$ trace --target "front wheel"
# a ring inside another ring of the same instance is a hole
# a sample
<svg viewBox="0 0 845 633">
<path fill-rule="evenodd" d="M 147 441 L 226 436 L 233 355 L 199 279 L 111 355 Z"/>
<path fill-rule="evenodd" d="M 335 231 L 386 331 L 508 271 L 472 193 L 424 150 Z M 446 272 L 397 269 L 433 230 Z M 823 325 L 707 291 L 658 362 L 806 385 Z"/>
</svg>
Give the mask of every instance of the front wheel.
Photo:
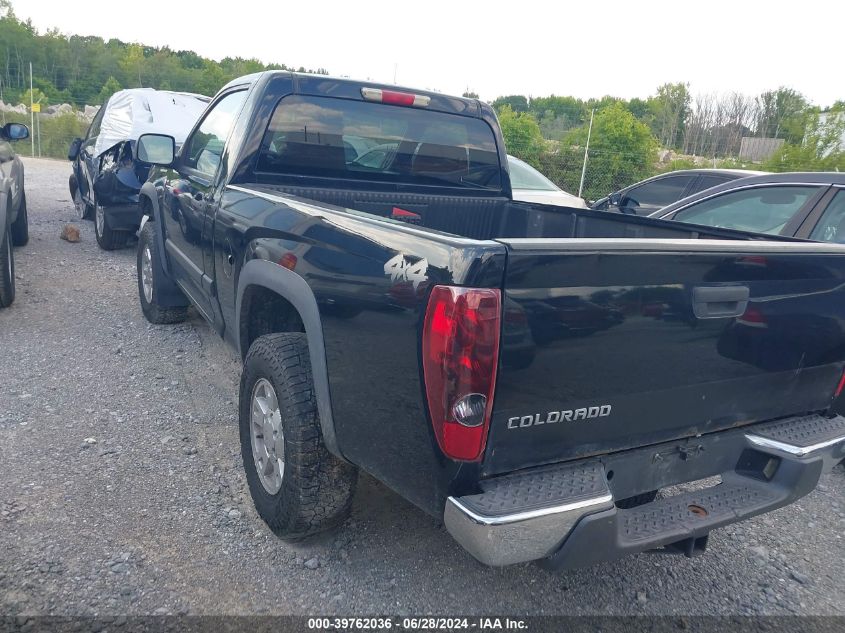
<svg viewBox="0 0 845 633">
<path fill-rule="evenodd" d="M 13 245 L 18 247 L 26 245 L 29 241 L 28 220 L 27 208 L 25 192 L 22 192 L 20 205 L 17 218 L 11 226 L 11 236 Z"/>
<path fill-rule="evenodd" d="M 187 307 L 162 305 L 159 297 L 161 286 L 165 281 L 163 268 L 159 259 L 155 237 L 155 228 L 152 222 L 147 222 L 140 233 L 137 255 L 137 275 L 139 295 L 139 299 L 144 316 L 152 324 L 170 324 L 182 322 L 187 318 Z"/>
<path fill-rule="evenodd" d="M 244 362 L 240 388 L 239 416 L 242 456 L 250 491 L 259 515 L 279 537 L 289 540 L 297 540 L 328 529 L 342 522 L 349 513 L 357 479 L 357 469 L 328 452 L 323 441 L 317 409 L 306 336 L 301 333 L 278 333 L 259 337 L 251 346 Z"/>
<path fill-rule="evenodd" d="M 14 258 L 13 254 L 11 232 L 5 228 L 0 239 L 0 308 L 4 308 L 10 306 L 14 300 L 15 296 Z"/>
<path fill-rule="evenodd" d="M 106 220 L 104 206 L 97 204 L 95 211 L 95 234 L 98 245 L 104 250 L 111 251 L 125 246 L 127 239 L 127 232 L 123 231 L 113 230 L 108 224 Z"/>
</svg>

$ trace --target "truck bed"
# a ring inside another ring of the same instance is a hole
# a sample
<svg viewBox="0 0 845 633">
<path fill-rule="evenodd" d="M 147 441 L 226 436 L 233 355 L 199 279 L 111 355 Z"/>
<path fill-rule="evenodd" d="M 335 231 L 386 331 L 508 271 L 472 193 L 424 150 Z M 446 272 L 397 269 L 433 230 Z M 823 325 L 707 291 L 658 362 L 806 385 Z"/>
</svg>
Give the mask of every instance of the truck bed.
<svg viewBox="0 0 845 633">
<path fill-rule="evenodd" d="M 400 490 L 444 491 L 442 484 L 414 480 L 409 471 L 430 471 L 434 455 L 386 452 L 374 456 L 369 443 L 389 424 L 404 438 L 421 431 L 414 416 L 425 416 L 425 404 L 406 378 L 419 374 L 420 319 L 425 310 L 426 288 L 436 283 L 502 288 L 503 326 L 495 404 L 481 476 L 699 435 L 781 416 L 822 410 L 829 405 L 845 360 L 845 291 L 839 286 L 845 274 L 845 247 L 787 239 L 763 239 L 758 235 L 622 215 L 486 198 L 276 186 L 252 184 L 240 188 L 312 217 L 302 234 L 309 247 L 298 250 L 300 274 L 311 284 L 322 304 L 354 306 L 355 319 L 336 319 L 330 307 L 323 312 L 334 408 L 347 422 L 338 432 L 345 453 Z M 428 280 L 419 287 L 385 275 L 385 265 L 399 253 L 412 262 L 425 255 Z M 697 294 L 735 288 L 747 294 L 723 315 L 696 316 L 696 309 L 709 304 Z M 400 421 L 386 408 L 360 409 L 360 402 L 381 402 L 386 388 L 409 419 Z M 562 416 L 581 409 L 589 418 L 542 425 L 553 411 Z M 344 359 L 371 355 L 382 359 L 360 373 Z M 391 218 L 394 207 L 413 211 L 421 217 L 415 225 Z M 408 459 L 422 461 L 418 469 L 408 469 Z M 428 508 L 431 498 L 414 500 Z"/>
</svg>

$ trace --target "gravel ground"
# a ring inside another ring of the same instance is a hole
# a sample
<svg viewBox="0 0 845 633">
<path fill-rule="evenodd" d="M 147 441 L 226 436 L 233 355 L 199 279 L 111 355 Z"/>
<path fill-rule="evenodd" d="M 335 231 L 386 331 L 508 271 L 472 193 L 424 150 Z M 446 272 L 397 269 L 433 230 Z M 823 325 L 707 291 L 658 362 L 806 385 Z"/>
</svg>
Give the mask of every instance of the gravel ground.
<svg viewBox="0 0 845 633">
<path fill-rule="evenodd" d="M 825 476 L 818 490 L 795 505 L 712 534 L 707 555 L 694 559 L 651 552 L 589 569 L 550 574 L 530 564 L 495 570 L 479 565 L 453 542 L 442 526 L 370 478 L 362 477 L 351 518 L 341 529 L 313 542 L 294 546 L 277 540 L 254 513 L 240 463 L 236 417 L 238 360 L 198 316 L 179 326 L 150 326 L 137 307 L 134 248 L 108 253 L 98 250 L 91 222 L 79 222 L 83 240 L 75 245 L 58 239 L 63 224 L 76 221 L 67 189 L 68 163 L 27 159 L 27 182 L 32 240 L 26 248 L 16 250 L 18 297 L 12 308 L 0 312 L 0 582 L 0 615 L 57 614 L 375 614 L 845 614 L 845 528 L 845 474 L 842 467 Z"/>
</svg>

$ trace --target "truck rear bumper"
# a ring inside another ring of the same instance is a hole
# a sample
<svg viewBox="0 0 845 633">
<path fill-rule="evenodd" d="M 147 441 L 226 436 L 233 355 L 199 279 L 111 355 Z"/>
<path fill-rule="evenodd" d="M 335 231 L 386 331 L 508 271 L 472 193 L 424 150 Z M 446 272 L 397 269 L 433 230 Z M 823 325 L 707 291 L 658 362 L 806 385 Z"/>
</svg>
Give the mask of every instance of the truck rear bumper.
<svg viewBox="0 0 845 633">
<path fill-rule="evenodd" d="M 709 531 L 786 505 L 813 491 L 821 475 L 845 457 L 845 418 L 816 415 L 785 419 L 597 458 L 532 469 L 482 481 L 481 493 L 447 500 L 443 521 L 454 538 L 482 563 L 497 566 L 542 559 L 544 566 L 555 569 L 593 564 L 631 553 L 672 545 L 690 555 L 704 549 Z M 720 474 L 722 483 L 632 507 L 619 507 L 615 500 L 678 484 L 700 480 Z"/>
</svg>

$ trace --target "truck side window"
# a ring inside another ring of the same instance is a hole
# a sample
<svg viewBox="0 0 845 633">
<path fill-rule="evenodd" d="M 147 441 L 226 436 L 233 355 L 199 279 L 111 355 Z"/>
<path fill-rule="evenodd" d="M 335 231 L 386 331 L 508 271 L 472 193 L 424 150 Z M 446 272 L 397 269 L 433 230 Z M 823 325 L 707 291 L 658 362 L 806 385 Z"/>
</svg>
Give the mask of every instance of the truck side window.
<svg viewBox="0 0 845 633">
<path fill-rule="evenodd" d="M 203 121 L 186 143 L 184 164 L 189 168 L 194 169 L 208 176 L 214 176 L 220 161 L 225 143 L 246 96 L 246 90 L 242 90 L 228 94 L 214 106 L 206 115 Z"/>
</svg>

